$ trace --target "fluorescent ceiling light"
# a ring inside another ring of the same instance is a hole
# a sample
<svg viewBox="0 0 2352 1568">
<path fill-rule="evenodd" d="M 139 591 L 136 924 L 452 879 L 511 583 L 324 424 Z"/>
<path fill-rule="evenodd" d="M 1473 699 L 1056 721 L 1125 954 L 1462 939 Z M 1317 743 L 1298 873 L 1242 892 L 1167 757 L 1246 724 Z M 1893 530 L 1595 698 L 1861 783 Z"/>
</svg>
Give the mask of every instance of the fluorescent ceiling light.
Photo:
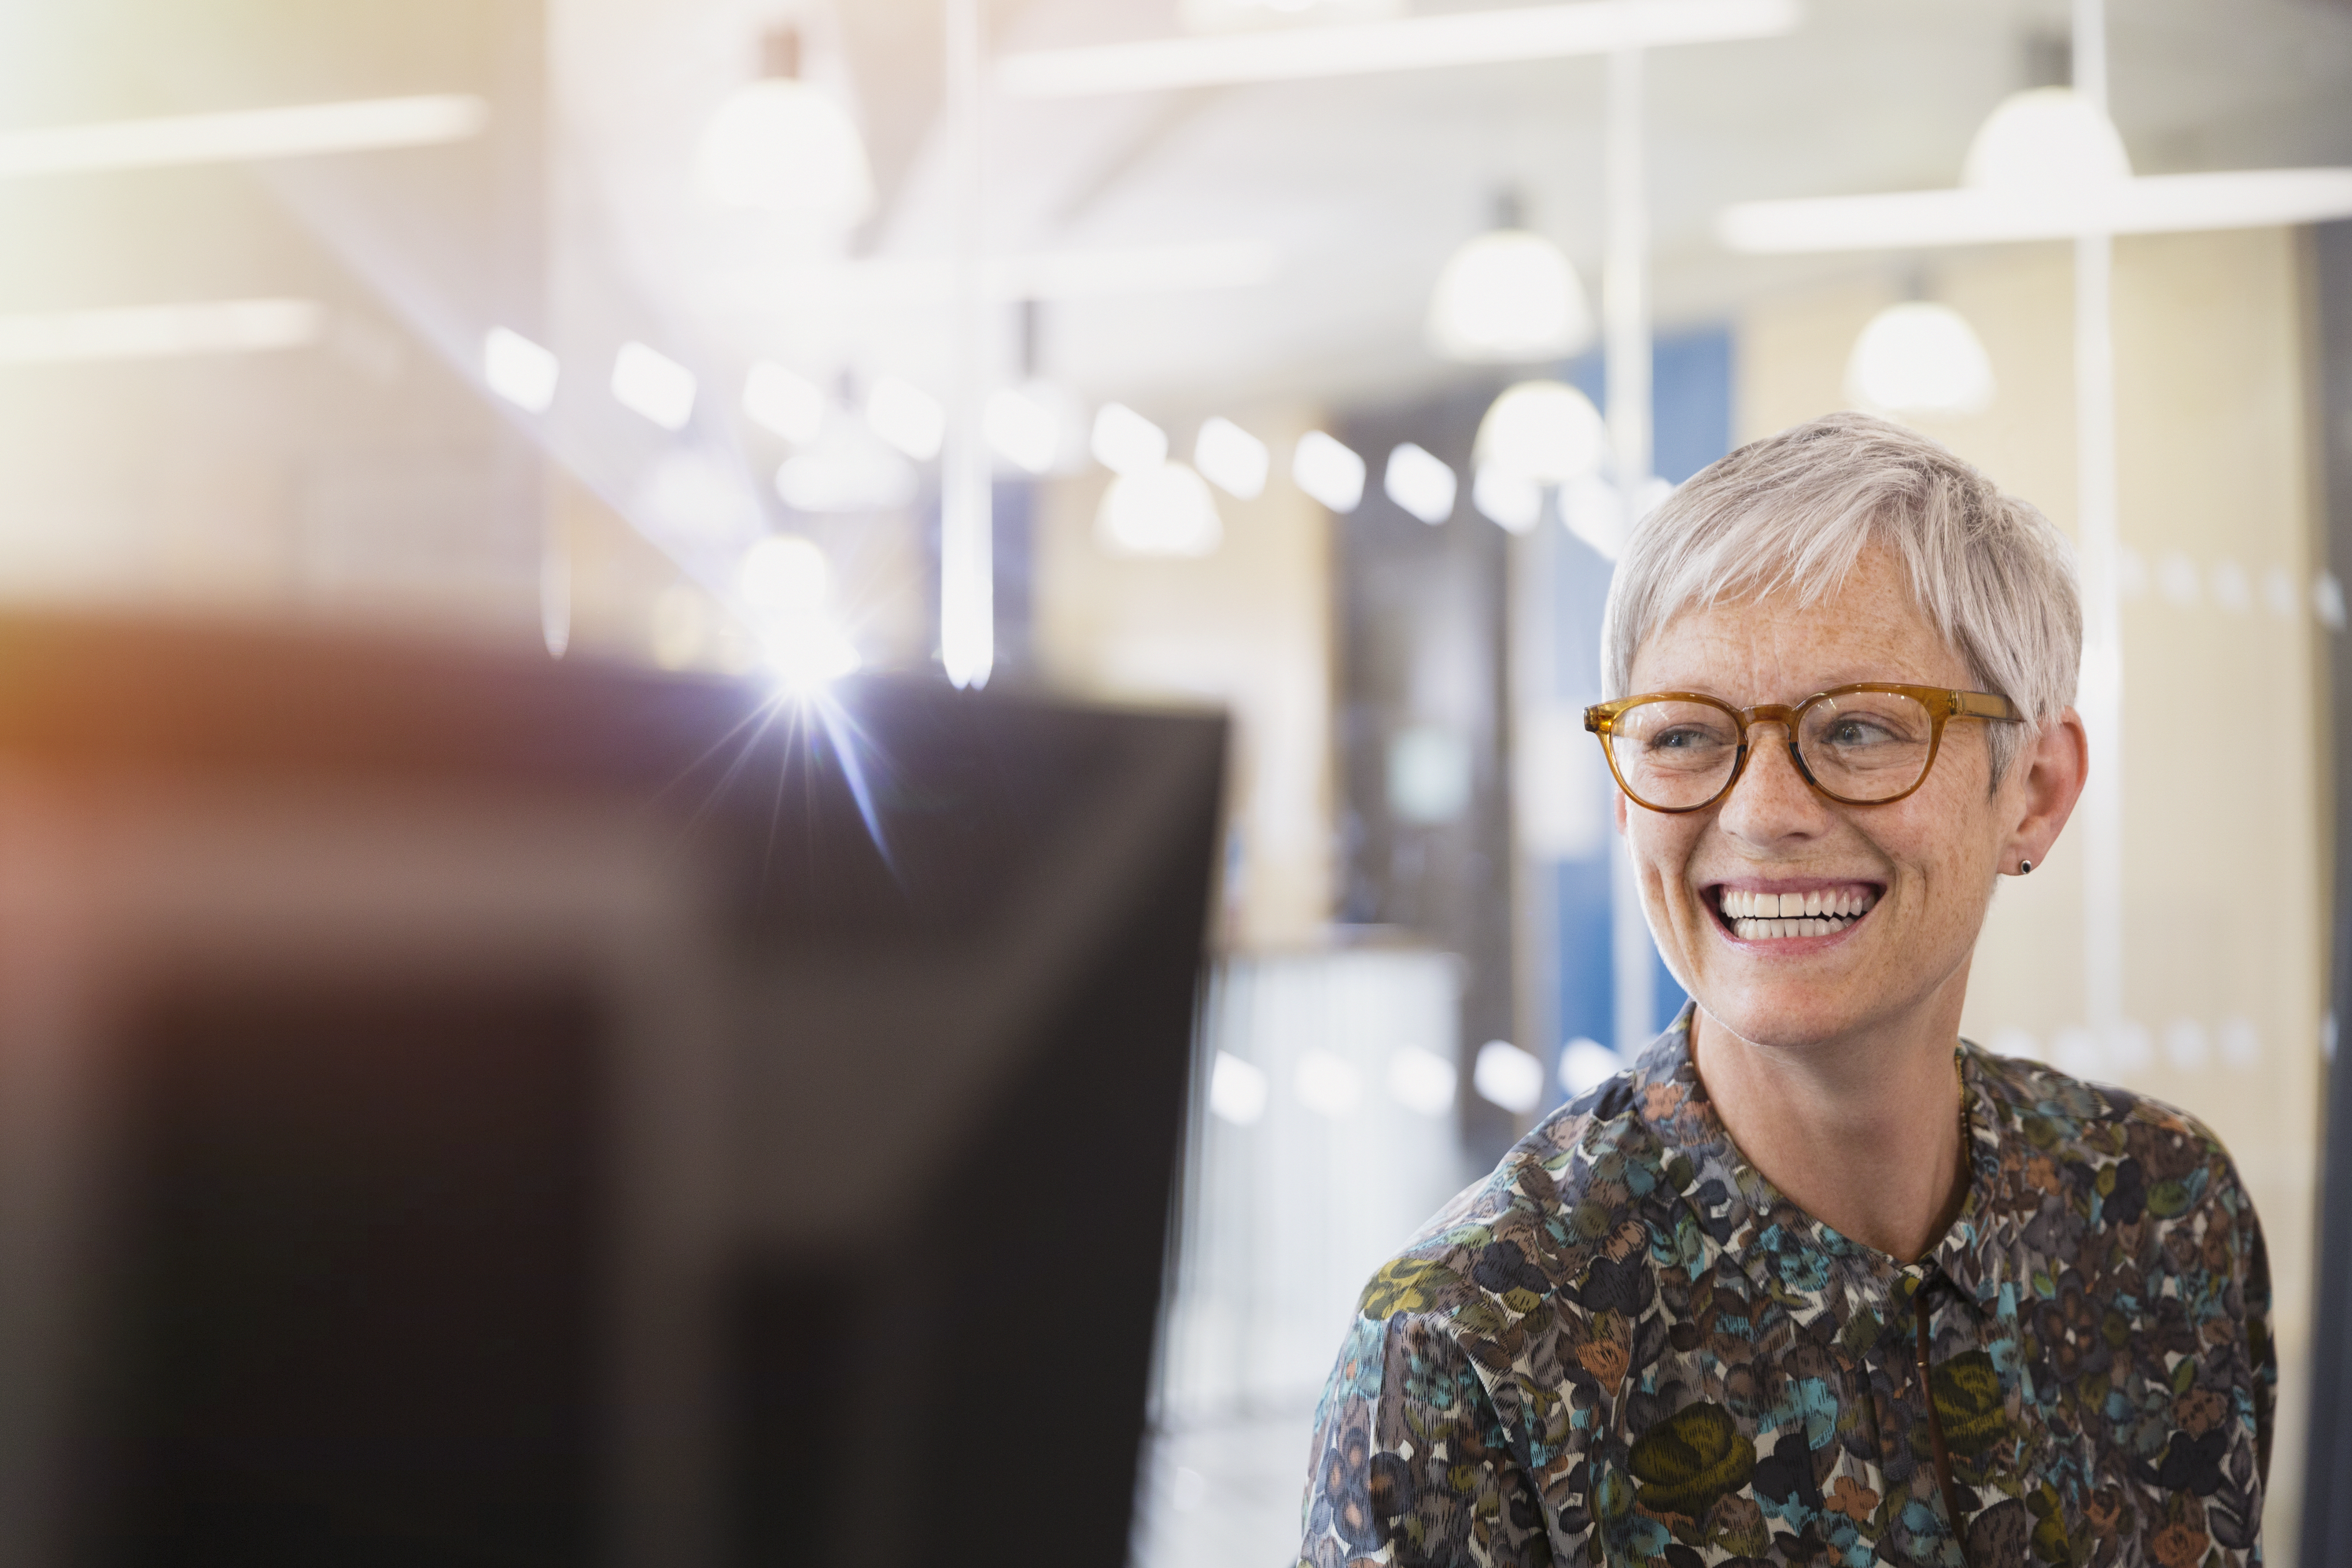
<svg viewBox="0 0 2352 1568">
<path fill-rule="evenodd" d="M 326 312 L 319 303 L 303 299 L 265 298 L 66 311 L 0 317 L 0 364 L 25 365 L 81 361 L 136 360 L 283 350 L 313 345 L 322 335 Z"/>
<path fill-rule="evenodd" d="M 1059 98 L 1354 75 L 1526 60 L 1769 36 L 1791 30 L 1802 16 L 1798 0 L 1583 0 L 1580 3 L 1410 17 L 1387 21 L 1272 28 L 1243 33 L 1008 54 L 997 65 L 997 86 L 1009 97 Z"/>
<path fill-rule="evenodd" d="M 1195 441 L 1194 464 L 1202 476 L 1238 498 L 1254 499 L 1262 494 L 1270 471 L 1270 453 L 1265 444 L 1223 417 L 1213 416 L 1202 423 Z"/>
<path fill-rule="evenodd" d="M 1211 1111 L 1223 1120 L 1246 1127 L 1261 1119 L 1267 1105 L 1269 1086 L 1265 1071 L 1223 1051 L 1217 1051 L 1211 1078 L 1209 1099 Z"/>
<path fill-rule="evenodd" d="M 1532 530 L 1540 520 L 1544 499 L 1543 486 L 1525 476 L 1488 464 L 1476 468 L 1471 497 L 1475 510 L 1512 533 L 1525 533 Z"/>
<path fill-rule="evenodd" d="M 2352 216 L 2352 168 L 2295 169 L 2137 177 L 2067 193 L 1965 188 L 1737 204 L 1725 210 L 1717 222 L 1719 237 L 1734 251 L 1762 254 L 1911 248 L 2069 238 L 2084 234 L 2138 234 L 2294 225 Z"/>
<path fill-rule="evenodd" d="M 1332 1051 L 1314 1049 L 1301 1057 L 1295 1071 L 1293 1087 L 1300 1104 L 1318 1114 L 1335 1121 L 1346 1119 L 1355 1112 L 1361 1099 L 1362 1077 L 1354 1065 Z"/>
<path fill-rule="evenodd" d="M 1383 490 L 1391 500 L 1426 525 L 1436 526 L 1448 521 L 1455 507 L 1459 481 L 1450 466 L 1418 444 L 1407 442 L 1393 448 L 1384 467 Z"/>
<path fill-rule="evenodd" d="M 1481 1047 L 1474 1064 L 1473 1084 L 1482 1098 L 1522 1115 L 1537 1109 L 1544 1094 L 1546 1075 L 1541 1062 L 1535 1056 L 1505 1041 L 1492 1040 Z"/>
<path fill-rule="evenodd" d="M 1311 430 L 1300 438 L 1293 452 L 1292 477 L 1302 491 L 1333 513 L 1351 513 L 1361 502 L 1367 468 L 1361 456 L 1326 433 Z"/>
<path fill-rule="evenodd" d="M 0 133 L 0 179 L 211 162 L 236 162 L 452 142 L 478 135 L 488 120 L 486 100 L 473 95 L 433 95 L 327 103 L 27 129 Z"/>
<path fill-rule="evenodd" d="M 551 404 L 561 375 L 558 357 L 544 347 L 508 329 L 498 326 L 486 334 L 483 357 L 484 380 L 494 393 L 530 413 L 544 413 Z"/>
<path fill-rule="evenodd" d="M 983 412 L 983 433 L 991 446 L 1020 469 L 1034 476 L 1051 470 L 1062 448 L 1061 422 L 1055 410 L 1043 398 L 1031 396 L 1024 390 L 1007 387 L 991 392 Z"/>
<path fill-rule="evenodd" d="M 943 446 L 946 426 L 946 410 L 937 398 L 904 380 L 886 375 L 877 380 L 869 392 L 866 409 L 867 423 L 877 434 L 910 458 L 922 463 L 937 456 Z"/>
<path fill-rule="evenodd" d="M 688 368 L 635 340 L 625 343 L 618 352 L 612 375 L 611 391 L 617 402 L 667 431 L 682 430 L 689 420 L 697 393 L 697 381 Z"/>
<path fill-rule="evenodd" d="M 1439 1115 L 1452 1108 L 1457 1092 L 1458 1072 L 1454 1063 L 1422 1048 L 1407 1046 L 1391 1057 L 1386 1082 L 1391 1098 L 1407 1108 L 1423 1115 Z"/>
<path fill-rule="evenodd" d="M 829 402 L 821 387 L 779 364 L 764 361 L 754 363 L 747 376 L 742 401 L 745 415 L 761 427 L 797 445 L 814 442 L 822 432 Z"/>
<path fill-rule="evenodd" d="M 1582 1096 L 1622 1071 L 1626 1063 L 1617 1051 L 1589 1038 L 1579 1037 L 1563 1045 L 1558 1071 L 1559 1082 L 1572 1098 Z"/>
<path fill-rule="evenodd" d="M 1167 435 L 1158 425 L 1121 403 L 1110 402 L 1098 409 L 1092 425 L 1090 447 L 1097 461 L 1119 474 L 1140 474 L 1157 469 L 1166 461 L 1169 446 Z"/>
</svg>

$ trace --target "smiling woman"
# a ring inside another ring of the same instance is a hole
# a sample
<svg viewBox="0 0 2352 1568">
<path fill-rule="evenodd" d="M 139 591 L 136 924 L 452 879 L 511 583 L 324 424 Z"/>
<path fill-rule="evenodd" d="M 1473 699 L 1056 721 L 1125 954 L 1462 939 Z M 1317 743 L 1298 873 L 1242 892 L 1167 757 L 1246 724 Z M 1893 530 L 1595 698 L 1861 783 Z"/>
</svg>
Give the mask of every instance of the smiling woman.
<svg viewBox="0 0 2352 1568">
<path fill-rule="evenodd" d="M 1694 1004 L 1636 1062 L 1539 1124 L 1485 1182 L 1460 1196 L 1367 1290 L 1320 1409 L 1303 1561 L 1672 1565 L 1885 1562 L 1995 1568 L 2100 1563 L 2238 1568 L 2258 1562 L 2275 1373 L 2263 1238 L 2230 1155 L 2199 1122 L 2156 1103 L 1987 1052 L 1958 1037 L 1972 954 L 1997 881 L 2046 858 L 2084 784 L 2087 741 L 2073 703 L 2082 622 L 2068 547 L 2040 514 L 1916 433 L 1862 415 L 1834 415 L 1741 449 L 1689 481 L 1635 532 L 1612 587 L 1603 654 L 1613 698 L 1587 714 L 1621 788 L 1617 807 L 1654 936 Z"/>
</svg>

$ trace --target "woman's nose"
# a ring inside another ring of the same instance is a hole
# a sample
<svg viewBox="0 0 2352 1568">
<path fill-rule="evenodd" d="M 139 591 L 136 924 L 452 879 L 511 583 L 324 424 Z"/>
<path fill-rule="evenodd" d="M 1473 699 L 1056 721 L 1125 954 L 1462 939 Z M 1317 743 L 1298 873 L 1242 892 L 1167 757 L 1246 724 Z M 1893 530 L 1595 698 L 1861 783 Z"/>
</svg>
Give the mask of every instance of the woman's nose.
<svg viewBox="0 0 2352 1568">
<path fill-rule="evenodd" d="M 1770 722 L 1758 724 L 1749 730 L 1748 763 L 1721 809 L 1718 821 L 1727 831 L 1753 842 L 1769 842 L 1818 830 L 1826 815 L 1826 803 L 1816 794 L 1799 769 L 1785 726 Z"/>
</svg>

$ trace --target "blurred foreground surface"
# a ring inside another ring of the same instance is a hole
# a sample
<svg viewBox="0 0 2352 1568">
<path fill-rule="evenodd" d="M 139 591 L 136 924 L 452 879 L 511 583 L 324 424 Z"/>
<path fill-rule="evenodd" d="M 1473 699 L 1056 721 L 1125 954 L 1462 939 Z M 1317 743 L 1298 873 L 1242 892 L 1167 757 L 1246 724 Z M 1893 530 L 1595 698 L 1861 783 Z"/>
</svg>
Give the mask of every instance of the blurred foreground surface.
<svg viewBox="0 0 2352 1568">
<path fill-rule="evenodd" d="M 798 701 L 738 685 L 347 641 L 57 622 L 0 622 L 0 1556 L 12 1564 L 928 1562 L 942 1540 L 971 1539 L 972 1561 L 1099 1563 L 1120 1554 L 1140 1430 L 1222 780 L 1222 725 L 1206 717 L 1121 715 L 867 681 Z M 900 1469 L 856 1459 L 903 1444 L 910 1412 L 942 1406 L 986 1431 L 953 1471 L 909 1490 Z M 1049 1537 L 1007 1546 L 982 1521 L 1048 1448 L 1075 1488 Z M 1082 1239 L 1087 1310 L 1035 1333 L 1040 1281 L 1059 1281 Z"/>
</svg>

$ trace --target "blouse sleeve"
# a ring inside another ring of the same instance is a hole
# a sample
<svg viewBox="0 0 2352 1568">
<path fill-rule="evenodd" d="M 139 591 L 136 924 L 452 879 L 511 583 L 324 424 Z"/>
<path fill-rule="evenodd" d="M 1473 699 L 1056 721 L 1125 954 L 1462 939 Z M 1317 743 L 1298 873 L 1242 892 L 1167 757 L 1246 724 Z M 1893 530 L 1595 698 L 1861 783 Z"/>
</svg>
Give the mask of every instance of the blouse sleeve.
<svg viewBox="0 0 2352 1568">
<path fill-rule="evenodd" d="M 1385 1319 L 1359 1318 L 1341 1352 L 1318 1410 L 1300 1564 L 1333 1568 L 1372 1558 L 1404 1568 L 1475 1565 L 1479 1568 L 1537 1568 L 1553 1562 L 1538 1493 L 1510 1451 L 1502 1421 L 1468 1357 L 1438 1319 L 1421 1314 L 1401 1314 Z"/>
</svg>

